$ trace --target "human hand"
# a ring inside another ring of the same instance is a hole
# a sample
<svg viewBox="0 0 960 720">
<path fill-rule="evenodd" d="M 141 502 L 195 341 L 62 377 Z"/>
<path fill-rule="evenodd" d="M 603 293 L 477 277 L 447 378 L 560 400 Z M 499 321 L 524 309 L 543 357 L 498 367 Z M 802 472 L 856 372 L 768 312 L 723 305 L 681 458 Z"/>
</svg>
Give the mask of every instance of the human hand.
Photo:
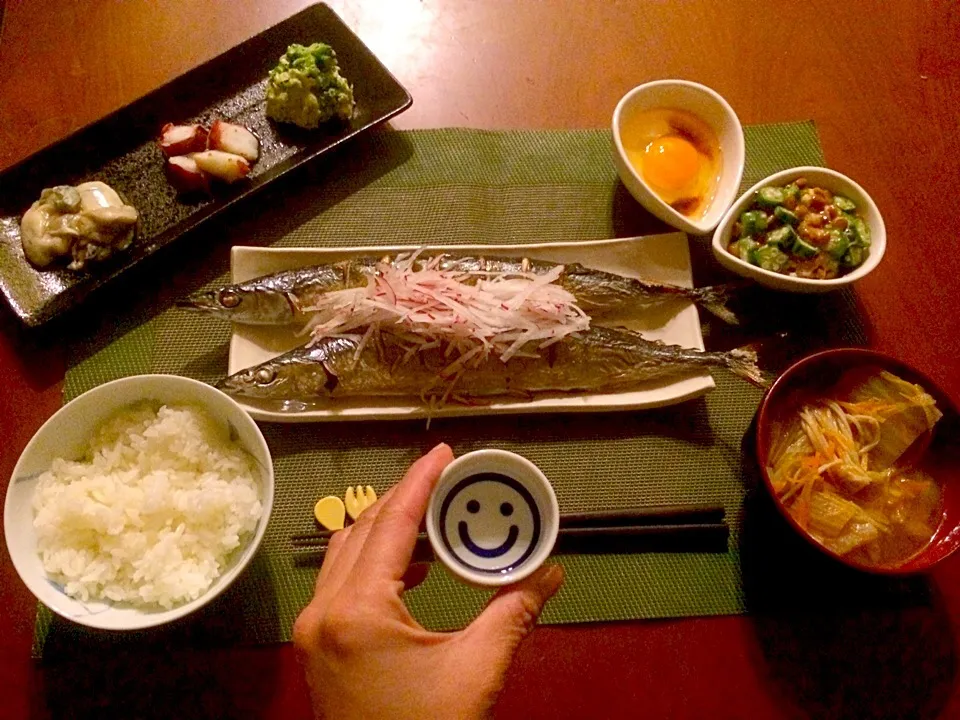
<svg viewBox="0 0 960 720">
<path fill-rule="evenodd" d="M 501 589 L 469 627 L 455 633 L 430 633 L 415 621 L 402 601 L 403 592 L 426 576 L 410 563 L 421 521 L 424 517 L 431 493 L 443 469 L 454 459 L 450 448 L 442 443 L 413 464 L 402 480 L 362 514 L 357 523 L 333 535 L 317 580 L 315 595 L 294 623 L 293 638 L 305 668 L 315 714 L 323 718 L 474 718 L 486 716 L 492 708 L 519 643 L 532 631 L 543 607 L 563 583 L 563 570 L 557 565 L 544 567 L 519 583 Z"/>
</svg>

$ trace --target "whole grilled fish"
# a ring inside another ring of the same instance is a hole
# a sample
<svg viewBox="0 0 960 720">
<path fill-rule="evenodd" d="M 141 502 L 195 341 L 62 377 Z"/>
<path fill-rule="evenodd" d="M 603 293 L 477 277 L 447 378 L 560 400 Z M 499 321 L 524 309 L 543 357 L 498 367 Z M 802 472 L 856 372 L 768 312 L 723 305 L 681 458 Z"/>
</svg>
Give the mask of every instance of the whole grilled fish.
<svg viewBox="0 0 960 720">
<path fill-rule="evenodd" d="M 306 318 L 302 308 L 312 307 L 325 293 L 366 286 L 380 262 L 391 262 L 390 258 L 370 257 L 285 271 L 195 294 L 178 303 L 179 307 L 210 313 L 241 324 L 282 325 L 304 322 Z M 724 285 L 691 289 L 670 285 L 654 284 L 593 269 L 575 263 L 566 265 L 558 283 L 572 294 L 582 309 L 594 316 L 626 306 L 649 306 L 674 298 L 691 300 L 731 324 L 738 324 L 737 317 L 725 306 L 730 289 Z M 525 259 L 488 258 L 467 256 L 463 257 L 444 255 L 438 269 L 452 272 L 526 273 L 545 274 L 556 268 L 557 264 Z M 415 269 L 421 269 L 427 260 L 415 262 Z"/>
<path fill-rule="evenodd" d="M 724 367 L 762 387 L 767 383 L 756 364 L 756 355 L 752 350 L 739 349 L 728 352 L 708 352 L 650 341 L 632 331 L 595 327 L 588 331 L 570 336 L 540 351 L 537 357 L 515 356 L 505 363 L 493 356 L 464 368 L 456 379 L 452 399 L 467 402 L 473 399 L 504 397 L 531 397 L 541 393 L 590 392 L 613 392 L 631 389 L 647 381 L 692 374 L 702 368 Z M 223 379 L 216 387 L 230 394 L 254 398 L 281 400 L 302 400 L 372 396 L 437 397 L 448 391 L 454 379 L 441 375 L 453 360 L 440 347 L 410 355 L 407 344 L 385 331 L 377 340 L 368 342 L 357 356 L 358 341 L 344 336 L 323 339 L 310 347 L 305 346 Z"/>
</svg>

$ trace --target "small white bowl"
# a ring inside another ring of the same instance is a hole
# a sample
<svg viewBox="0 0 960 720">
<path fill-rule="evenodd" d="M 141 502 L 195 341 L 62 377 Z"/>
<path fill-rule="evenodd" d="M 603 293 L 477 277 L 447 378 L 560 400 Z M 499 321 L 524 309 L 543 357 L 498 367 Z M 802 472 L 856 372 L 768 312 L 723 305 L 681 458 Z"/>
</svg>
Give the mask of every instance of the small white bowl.
<svg viewBox="0 0 960 720">
<path fill-rule="evenodd" d="M 712 89 L 697 83 L 681 80 L 660 80 L 641 85 L 628 92 L 619 102 L 614 111 L 612 122 L 612 134 L 615 151 L 614 160 L 619 177 L 632 196 L 660 220 L 682 231 L 696 235 L 707 235 L 714 229 L 735 197 L 741 182 L 744 168 L 745 150 L 742 126 L 735 112 L 726 100 Z M 688 218 L 675 210 L 656 195 L 629 161 L 623 145 L 620 129 L 623 120 L 635 113 L 656 108 L 667 108 L 687 111 L 701 119 L 715 131 L 722 154 L 721 173 L 714 198 L 701 219 Z"/>
<path fill-rule="evenodd" d="M 142 375 L 119 379 L 94 388 L 66 404 L 41 427 L 27 445 L 17 462 L 7 490 L 4 511 L 4 530 L 7 547 L 15 568 L 23 581 L 40 602 L 68 620 L 94 628 L 122 631 L 158 626 L 191 614 L 220 594 L 238 577 L 254 556 L 261 542 L 271 514 L 274 492 L 274 475 L 269 449 L 257 425 L 233 399 L 213 387 L 192 379 L 168 375 Z M 263 512 L 253 536 L 233 555 L 231 564 L 201 597 L 168 610 L 146 610 L 100 602 L 82 602 L 66 595 L 46 574 L 37 552 L 33 521 L 32 499 L 39 475 L 50 468 L 54 458 L 78 458 L 89 443 L 94 429 L 116 411 L 146 399 L 166 404 L 190 404 L 201 407 L 218 422 L 230 428 L 234 436 L 260 467 Z"/>
<path fill-rule="evenodd" d="M 436 556 L 458 579 L 475 586 L 500 586 L 516 582 L 528 576 L 541 566 L 553 549 L 559 529 L 559 507 L 552 486 L 538 467 L 522 456 L 507 451 L 490 449 L 468 453 L 458 458 L 445 469 L 430 499 L 426 520 L 427 533 Z"/>
<path fill-rule="evenodd" d="M 886 234 L 883 219 L 874 201 L 861 186 L 845 175 L 823 167 L 805 166 L 788 169 L 768 176 L 746 191 L 730 208 L 713 235 L 712 246 L 715 257 L 723 267 L 775 290 L 803 293 L 820 293 L 835 290 L 857 281 L 873 271 L 881 261 L 886 249 Z M 866 262 L 851 272 L 836 279 L 818 279 L 800 278 L 766 270 L 735 257 L 726 249 L 730 242 L 733 226 L 739 217 L 752 203 L 758 190 L 768 185 L 782 186 L 800 177 L 806 178 L 811 186 L 818 186 L 849 198 L 857 205 L 858 211 L 870 230 L 871 244 Z"/>
</svg>

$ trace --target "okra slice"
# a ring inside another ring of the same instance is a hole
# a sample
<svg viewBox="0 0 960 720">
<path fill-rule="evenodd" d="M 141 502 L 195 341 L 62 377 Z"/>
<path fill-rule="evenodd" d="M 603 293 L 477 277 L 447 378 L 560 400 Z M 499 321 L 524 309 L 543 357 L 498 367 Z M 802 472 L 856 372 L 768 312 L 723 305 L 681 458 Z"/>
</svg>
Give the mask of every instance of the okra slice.
<svg viewBox="0 0 960 720">
<path fill-rule="evenodd" d="M 753 254 L 757 265 L 763 269 L 775 272 L 780 272 L 786 267 L 789 262 L 789 257 L 776 246 L 768 244 L 756 249 Z"/>
<path fill-rule="evenodd" d="M 759 246 L 752 236 L 746 236 L 741 238 L 730 246 L 731 253 L 745 262 L 752 262 L 751 258 L 753 251 Z"/>
<path fill-rule="evenodd" d="M 817 255 L 818 251 L 817 247 L 807 242 L 797 235 L 791 248 L 792 253 L 802 258 L 811 258 Z"/>
<path fill-rule="evenodd" d="M 871 245 L 871 237 L 869 228 L 866 223 L 862 218 L 855 218 L 852 223 L 852 227 L 857 244 L 867 247 Z"/>
<path fill-rule="evenodd" d="M 782 205 L 785 199 L 785 194 L 782 188 L 769 186 L 760 189 L 757 193 L 757 200 L 760 205 L 772 208 Z"/>
<path fill-rule="evenodd" d="M 866 248 L 859 246 L 851 246 L 841 260 L 841 264 L 848 268 L 855 268 L 861 265 L 867 257 L 868 250 Z"/>
<path fill-rule="evenodd" d="M 740 221 L 744 236 L 751 236 L 763 231 L 767 228 L 769 220 L 767 215 L 762 211 L 756 210 L 754 211 L 747 211 L 741 214 Z"/>
<path fill-rule="evenodd" d="M 771 246 L 784 247 L 788 248 L 792 246 L 796 233 L 790 225 L 784 225 L 769 232 L 766 237 L 766 244 Z"/>
<path fill-rule="evenodd" d="M 795 213 L 782 206 L 775 207 L 774 214 L 775 218 L 788 225 L 797 225 L 799 220 Z"/>
<path fill-rule="evenodd" d="M 825 248 L 828 255 L 837 260 L 841 260 L 847 252 L 850 246 L 850 242 L 848 237 L 844 232 L 837 230 L 833 230 L 830 234 L 830 238 Z"/>
<path fill-rule="evenodd" d="M 798 202 L 800 194 L 800 189 L 795 183 L 791 183 L 783 187 L 784 199 L 791 197 Z"/>
<path fill-rule="evenodd" d="M 834 195 L 833 203 L 840 211 L 852 213 L 856 211 L 856 204 L 850 199 L 840 195 Z"/>
</svg>

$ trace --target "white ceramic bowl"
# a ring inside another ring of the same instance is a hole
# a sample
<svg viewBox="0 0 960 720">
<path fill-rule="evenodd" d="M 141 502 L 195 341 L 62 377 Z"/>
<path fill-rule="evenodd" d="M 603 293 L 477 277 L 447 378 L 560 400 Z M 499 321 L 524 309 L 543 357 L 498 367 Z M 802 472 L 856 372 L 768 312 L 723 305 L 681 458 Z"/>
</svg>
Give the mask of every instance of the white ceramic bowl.
<svg viewBox="0 0 960 720">
<path fill-rule="evenodd" d="M 469 453 L 458 458 L 445 469 L 430 499 L 426 520 L 427 533 L 436 556 L 458 579 L 475 586 L 500 586 L 516 582 L 528 576 L 541 566 L 553 549 L 559 529 L 559 508 L 552 486 L 536 465 L 519 455 L 507 451 L 490 449 Z"/>
<path fill-rule="evenodd" d="M 4 530 L 7 547 L 15 568 L 23 581 L 38 599 L 57 614 L 82 625 L 109 630 L 132 630 L 161 625 L 188 615 L 205 605 L 222 592 L 237 578 L 254 556 L 261 542 L 271 514 L 274 492 L 273 467 L 268 447 L 255 422 L 229 396 L 199 381 L 171 375 L 141 375 L 116 380 L 94 388 L 65 405 L 44 424 L 29 442 L 16 465 L 7 491 L 4 510 Z M 233 555 L 232 563 L 201 597 L 171 609 L 151 611 L 101 602 L 81 602 L 68 596 L 47 577 L 37 553 L 33 522 L 32 497 L 39 474 L 49 469 L 54 458 L 78 458 L 90 440 L 93 430 L 114 412 L 142 400 L 154 400 L 165 404 L 188 403 L 199 406 L 219 422 L 230 427 L 240 443 L 256 460 L 261 470 L 263 512 L 253 537 Z"/>
<path fill-rule="evenodd" d="M 743 131 L 737 115 L 723 97 L 706 86 L 683 80 L 660 80 L 641 85 L 628 92 L 619 102 L 614 112 L 612 122 L 612 137 L 614 145 L 614 161 L 619 177 L 632 196 L 656 217 L 675 228 L 694 235 L 707 235 L 714 229 L 737 194 L 743 174 L 745 154 Z M 686 217 L 658 197 L 628 160 L 621 137 L 621 123 L 635 113 L 655 108 L 667 108 L 687 111 L 700 118 L 715 131 L 722 153 L 721 173 L 714 198 L 703 217 L 696 219 Z"/>
<path fill-rule="evenodd" d="M 861 186 L 848 177 L 836 171 L 821 167 L 803 166 L 782 171 L 765 178 L 749 189 L 732 205 L 715 231 L 712 242 L 713 252 L 720 264 L 730 270 L 772 289 L 800 293 L 819 293 L 834 290 L 855 282 L 873 271 L 881 261 L 886 249 L 886 234 L 883 219 L 874 201 Z M 810 185 L 822 187 L 852 200 L 869 228 L 871 236 L 871 244 L 868 257 L 864 263 L 853 271 L 838 278 L 823 280 L 794 277 L 766 270 L 742 260 L 727 251 L 734 225 L 741 213 L 751 205 L 758 190 L 767 185 L 782 186 L 800 177 L 806 178 Z"/>
</svg>

